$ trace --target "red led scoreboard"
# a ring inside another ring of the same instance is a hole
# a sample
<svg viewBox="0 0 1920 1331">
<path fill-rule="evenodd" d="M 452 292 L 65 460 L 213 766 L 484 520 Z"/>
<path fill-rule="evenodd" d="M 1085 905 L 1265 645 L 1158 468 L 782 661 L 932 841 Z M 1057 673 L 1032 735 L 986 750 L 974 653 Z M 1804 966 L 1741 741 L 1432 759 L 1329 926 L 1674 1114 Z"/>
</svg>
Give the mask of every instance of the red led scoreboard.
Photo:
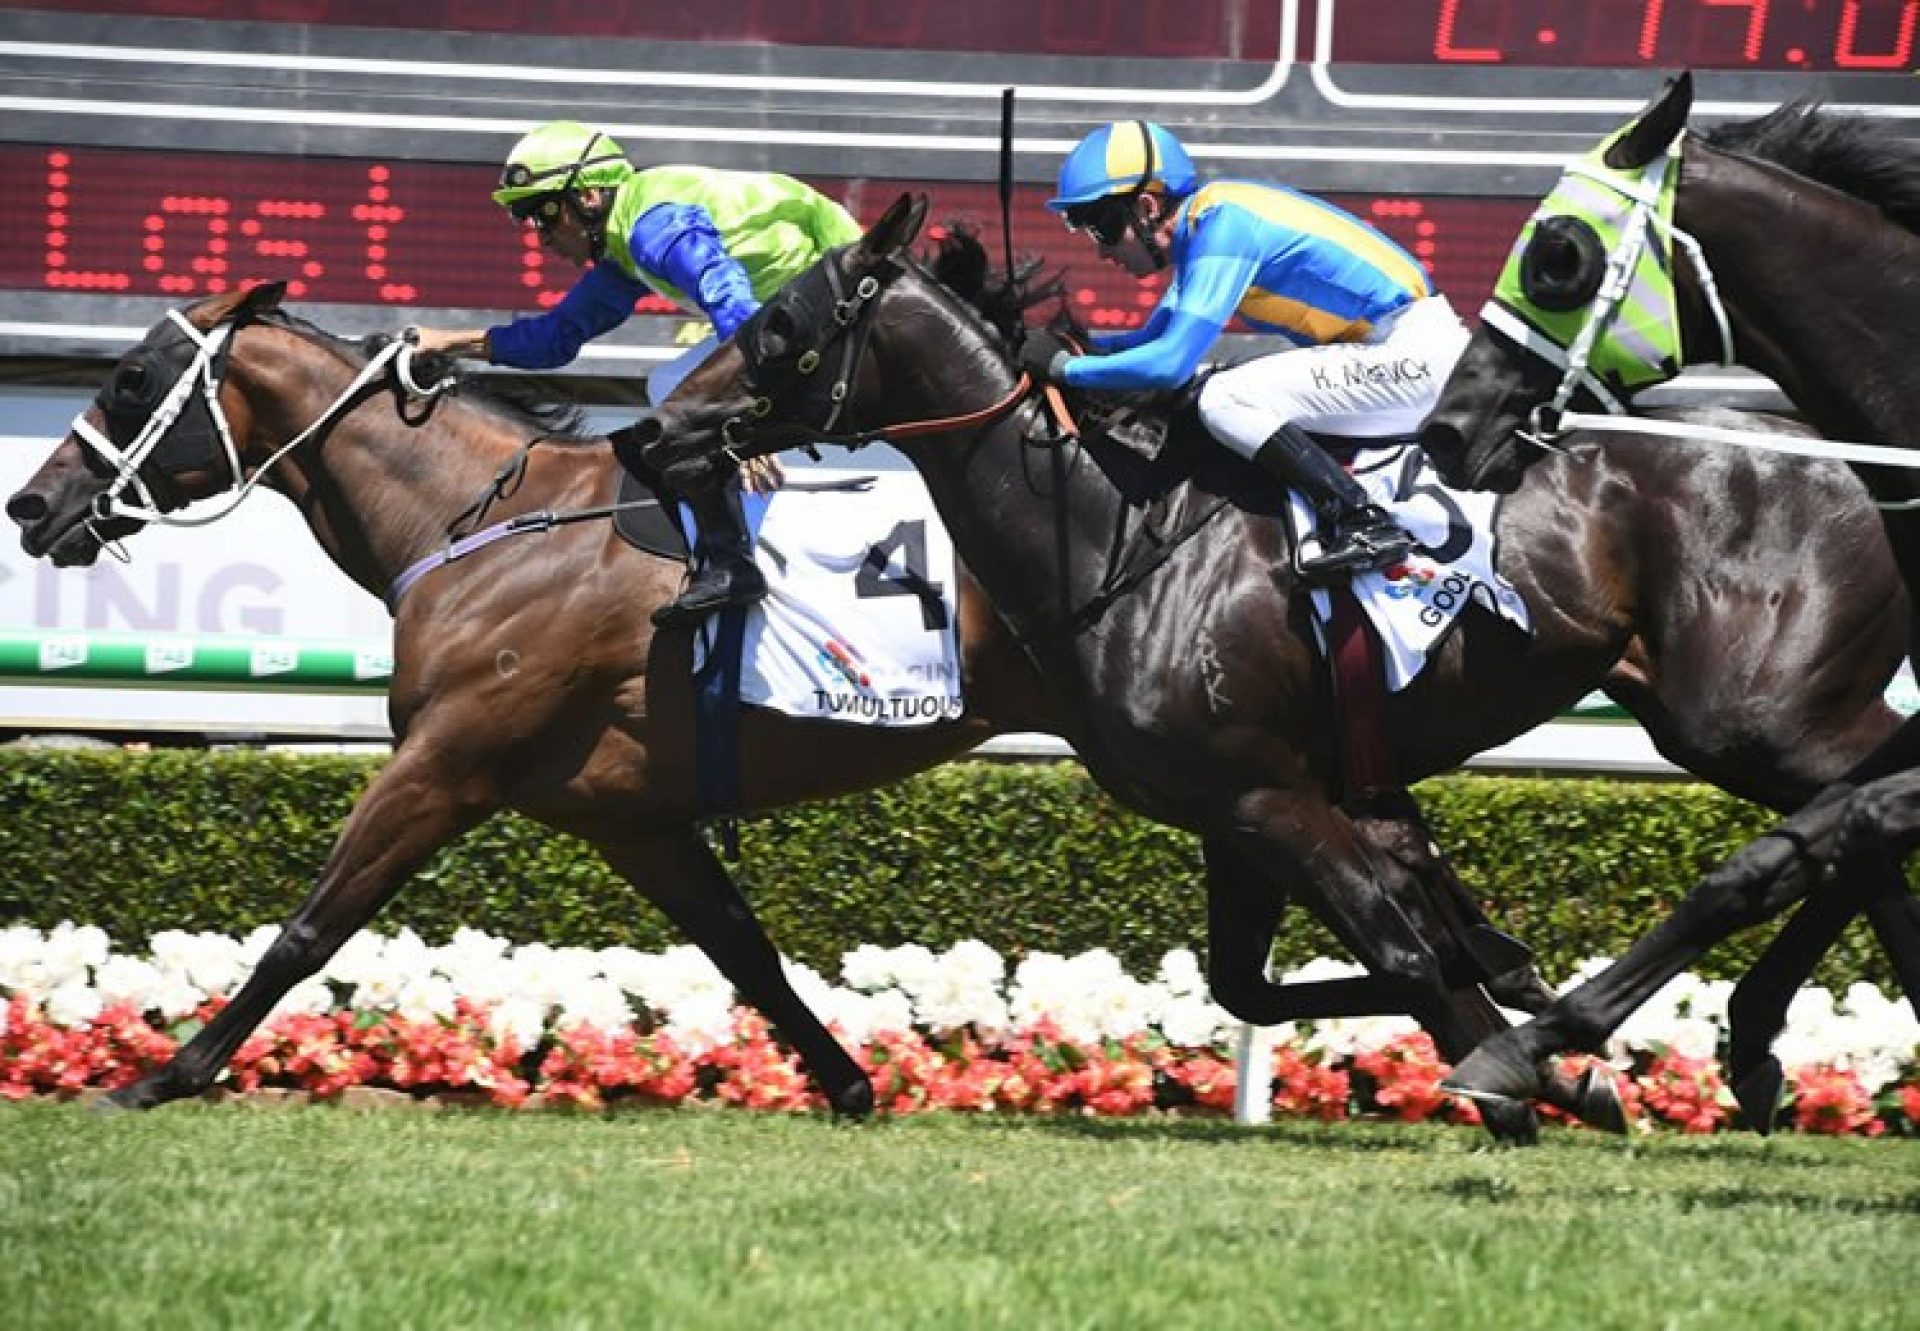
<svg viewBox="0 0 1920 1331">
<path fill-rule="evenodd" d="M 288 277 L 293 299 L 358 305 L 513 310 L 549 305 L 565 291 L 576 270 L 544 254 L 530 231 L 515 228 L 487 199 L 496 171 L 486 166 L 180 152 L 0 146 L 0 195 L 22 202 L 18 224 L 0 231 L 0 287 L 80 293 L 158 295 L 185 301 L 253 280 Z M 1337 196 L 1339 202 L 1375 223 L 1428 263 L 1443 290 L 1484 289 L 1529 206 L 1524 200 Z M 1015 200 L 1017 246 L 1072 268 L 1078 312 L 1094 328 L 1132 323 L 1156 293 L 1102 266 L 1041 207 L 1050 190 L 1022 186 Z M 901 188 L 928 190 L 942 215 L 990 222 L 998 213 L 996 187 L 936 181 L 861 181 L 857 197 L 875 213 Z M 819 188 L 844 199 L 854 192 L 845 180 L 815 179 Z M 640 312 L 671 312 L 666 302 L 648 301 Z"/>
<path fill-rule="evenodd" d="M 294 300 L 402 311 L 524 311 L 552 305 L 574 277 L 487 201 L 507 133 L 428 136 L 347 132 L 296 114 L 312 88 L 320 108 L 437 107 L 443 89 L 483 104 L 496 122 L 526 124 L 564 113 L 602 124 L 701 124 L 744 115 L 774 126 L 821 116 L 810 150 L 628 141 L 635 160 L 708 160 L 798 173 L 870 220 L 903 188 L 932 194 L 935 218 L 971 218 L 999 245 L 990 144 L 968 156 L 895 151 L 891 159 L 832 143 L 835 125 L 990 140 L 998 109 L 983 96 L 956 110 L 882 88 L 905 78 L 1024 84 L 1020 135 L 1067 141 L 1102 120 L 1151 114 L 1187 137 L 1206 172 L 1287 178 L 1345 205 L 1415 253 L 1464 312 L 1477 308 L 1534 197 L 1531 177 L 1478 169 L 1473 145 L 1523 139 L 1568 152 L 1620 118 L 1576 109 L 1544 124 L 1537 113 L 1562 91 L 1644 98 L 1652 71 L 1690 67 L 1765 88 L 1768 103 L 1796 94 L 1782 76 L 1816 77 L 1822 93 L 1864 77 L 1913 101 L 1920 0 L 1047 0 L 971 5 L 929 0 L 412 0 L 29 0 L 0 11 L 0 37 L 32 36 L 70 53 L 101 43 L 179 53 L 195 75 L 180 80 L 147 54 L 79 65 L 78 94 L 102 89 L 84 116 L 45 115 L 51 134 L 0 125 L 0 189 L 10 225 L 0 229 L 0 291 L 36 293 L 40 311 L 96 309 L 92 297 L 190 299 L 263 279 L 288 278 Z M 1067 271 L 1078 315 L 1093 328 L 1132 324 L 1159 294 L 1104 266 L 1042 209 L 1052 162 L 1026 156 L 1015 203 L 1016 247 Z M 637 75 L 630 90 L 457 82 L 443 71 L 459 61 L 629 69 L 801 71 L 841 85 L 830 92 L 662 91 Z M 197 85 L 224 111 L 202 134 L 176 103 Z M 1415 149 L 1446 134 L 1464 135 L 1445 176 Z M 366 71 L 298 64 L 309 51 L 368 56 Z M 275 98 L 257 136 L 242 133 L 231 111 Z M 1307 143 L 1320 155 L 1230 150 Z M 435 42 L 416 80 L 398 64 Z M 134 106 L 171 98 L 165 115 L 143 119 Z M 1444 113 L 1409 108 L 1429 89 Z M 1340 144 L 1369 164 L 1340 170 Z M 1493 88 L 1484 108 L 1460 90 Z"/>
</svg>

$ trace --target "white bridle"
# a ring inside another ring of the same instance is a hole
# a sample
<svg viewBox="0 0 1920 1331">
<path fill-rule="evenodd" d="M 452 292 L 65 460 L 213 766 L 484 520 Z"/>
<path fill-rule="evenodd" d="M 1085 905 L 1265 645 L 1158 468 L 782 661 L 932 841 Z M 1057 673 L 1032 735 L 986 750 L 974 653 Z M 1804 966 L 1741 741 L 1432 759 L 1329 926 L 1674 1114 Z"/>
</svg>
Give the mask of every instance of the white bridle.
<svg viewBox="0 0 1920 1331">
<path fill-rule="evenodd" d="M 1731 322 L 1702 245 L 1692 234 L 1660 216 L 1660 173 L 1633 179 L 1576 160 L 1566 171 L 1599 183 L 1629 201 L 1633 211 L 1608 258 L 1605 277 L 1572 344 L 1563 349 L 1504 308 L 1489 302 L 1482 312 L 1483 321 L 1533 355 L 1563 371 L 1551 401 L 1535 406 L 1517 437 L 1549 451 L 1559 451 L 1557 441 L 1576 430 L 1711 441 L 1796 456 L 1920 469 L 1920 453 L 1899 447 L 1844 441 L 1787 439 L 1775 434 L 1632 416 L 1630 406 L 1608 390 L 1588 368 L 1592 351 L 1614 322 L 1648 243 L 1656 233 L 1684 248 L 1696 272 L 1703 297 L 1713 315 L 1721 345 L 1720 365 L 1737 364 Z M 1566 411 L 1567 405 L 1583 386 L 1606 408 L 1606 415 Z M 1920 508 L 1920 500 L 1878 503 L 1882 509 Z M 1669 152 L 1660 161 L 1672 170 L 1678 160 Z"/>
<path fill-rule="evenodd" d="M 450 390 L 457 381 L 451 376 L 424 387 L 415 380 L 412 369 L 415 350 L 411 342 L 395 339 L 382 348 L 311 426 L 273 452 L 250 476 L 244 475 L 230 425 L 219 401 L 220 380 L 215 370 L 216 358 L 234 329 L 229 323 L 203 333 L 175 309 L 168 315 L 197 347 L 194 359 L 146 420 L 135 439 L 123 450 L 81 413 L 71 425 L 72 432 L 114 469 L 114 477 L 94 502 L 88 525 L 103 544 L 109 544 L 92 524 L 116 517 L 177 527 L 206 526 L 232 513 L 281 459 L 333 421 L 361 391 L 392 363 L 403 388 L 416 399 L 428 400 Z M 196 390 L 202 395 L 225 456 L 229 478 L 227 489 L 205 498 L 227 497 L 227 503 L 197 517 L 184 517 L 162 511 L 140 472 L 189 404 Z M 142 502 L 130 504 L 126 497 L 131 490 Z"/>
</svg>

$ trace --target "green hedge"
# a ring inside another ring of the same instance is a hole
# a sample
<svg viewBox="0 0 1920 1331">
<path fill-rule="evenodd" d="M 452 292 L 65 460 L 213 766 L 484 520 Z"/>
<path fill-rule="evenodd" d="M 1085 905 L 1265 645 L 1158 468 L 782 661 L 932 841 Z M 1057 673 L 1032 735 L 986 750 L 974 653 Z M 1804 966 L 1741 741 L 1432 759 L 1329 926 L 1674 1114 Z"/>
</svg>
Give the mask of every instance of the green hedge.
<svg viewBox="0 0 1920 1331">
<path fill-rule="evenodd" d="M 833 973 L 841 953 L 860 943 L 942 945 L 977 937 L 1008 955 L 1107 947 L 1144 975 L 1170 946 L 1200 947 L 1204 928 L 1202 868 L 1194 839 L 1127 814 L 1098 792 L 1076 764 L 959 763 L 877 792 L 782 812 L 742 824 L 738 877 L 781 950 Z M 375 759 L 252 753 L 12 750 L 0 751 L 0 922 L 49 927 L 64 919 L 101 925 L 123 946 L 138 946 L 162 928 L 240 932 L 283 919 L 306 892 L 350 803 L 375 767 Z M 1536 947 L 1549 978 L 1558 979 L 1583 957 L 1616 954 L 1712 866 L 1773 821 L 1770 815 L 1698 785 L 1458 775 L 1425 782 L 1417 792 L 1464 878 L 1498 920 Z M 462 924 L 518 940 L 653 949 L 681 940 L 582 844 L 514 816 L 500 816 L 441 854 L 388 908 L 379 925 L 441 940 Z M 1859 925 L 1818 977 L 1831 987 L 1865 977 L 1888 986 L 1889 971 Z M 1288 962 L 1340 951 L 1298 911 L 1283 942 Z M 1756 932 L 1716 951 L 1698 973 L 1735 976 L 1766 935 Z"/>
</svg>

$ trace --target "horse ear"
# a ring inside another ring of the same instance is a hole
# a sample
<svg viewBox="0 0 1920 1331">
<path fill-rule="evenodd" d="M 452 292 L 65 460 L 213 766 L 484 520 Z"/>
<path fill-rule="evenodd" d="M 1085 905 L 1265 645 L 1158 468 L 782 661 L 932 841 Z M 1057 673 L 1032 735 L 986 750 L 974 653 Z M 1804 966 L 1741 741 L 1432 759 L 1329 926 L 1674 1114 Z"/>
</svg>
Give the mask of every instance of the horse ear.
<svg viewBox="0 0 1920 1331">
<path fill-rule="evenodd" d="M 1635 171 L 1642 169 L 1662 155 L 1686 127 L 1693 96 L 1691 73 L 1684 71 L 1667 82 L 1661 92 L 1625 133 L 1609 147 L 1604 157 L 1605 164 L 1614 170 Z"/>
<path fill-rule="evenodd" d="M 261 283 L 248 289 L 236 310 L 237 314 L 253 317 L 279 307 L 287 288 L 285 279 Z"/>
<path fill-rule="evenodd" d="M 902 193 L 858 243 L 862 259 L 873 262 L 885 260 L 910 245 L 920 231 L 928 212 L 929 200 L 925 194 Z"/>
</svg>

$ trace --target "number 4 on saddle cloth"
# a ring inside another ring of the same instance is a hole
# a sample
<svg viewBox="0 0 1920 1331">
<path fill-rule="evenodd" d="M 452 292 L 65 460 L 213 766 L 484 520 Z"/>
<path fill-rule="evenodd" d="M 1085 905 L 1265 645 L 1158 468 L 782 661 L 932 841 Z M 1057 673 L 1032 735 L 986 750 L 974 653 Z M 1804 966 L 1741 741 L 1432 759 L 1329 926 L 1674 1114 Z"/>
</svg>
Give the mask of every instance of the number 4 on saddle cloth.
<svg viewBox="0 0 1920 1331">
<path fill-rule="evenodd" d="M 770 583 L 767 597 L 744 611 L 738 678 L 738 700 L 802 718 L 882 726 L 917 726 L 957 719 L 962 711 L 954 548 L 917 473 L 880 473 L 829 488 L 809 488 L 804 481 L 771 495 L 745 495 L 749 530 L 755 535 L 755 558 Z M 721 642 L 724 616 L 711 616 L 696 636 L 695 670 L 704 675 Z M 691 536 L 695 520 L 683 505 L 682 520 Z"/>
<path fill-rule="evenodd" d="M 1491 492 L 1452 491 L 1442 485 L 1418 446 L 1402 443 L 1358 451 L 1350 469 L 1372 502 L 1387 511 L 1419 544 L 1401 562 L 1353 576 L 1350 590 L 1381 642 L 1387 690 L 1397 693 L 1415 678 L 1431 652 L 1473 600 L 1530 633 L 1530 612 L 1516 591 L 1496 572 L 1493 524 L 1499 496 Z M 1296 544 L 1312 537 L 1314 512 L 1298 493 L 1290 493 L 1288 513 Z M 1334 600 L 1326 588 L 1313 590 L 1314 625 L 1323 651 L 1328 647 Z"/>
</svg>

